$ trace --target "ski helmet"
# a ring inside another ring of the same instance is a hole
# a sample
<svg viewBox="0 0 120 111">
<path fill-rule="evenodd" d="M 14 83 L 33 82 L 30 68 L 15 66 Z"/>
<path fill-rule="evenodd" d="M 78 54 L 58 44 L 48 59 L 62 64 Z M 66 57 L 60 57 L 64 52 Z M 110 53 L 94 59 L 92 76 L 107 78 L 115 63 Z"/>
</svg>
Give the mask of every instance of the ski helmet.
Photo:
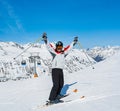
<svg viewBox="0 0 120 111">
<path fill-rule="evenodd" d="M 56 47 L 61 46 L 63 47 L 63 43 L 60 41 L 59 40 L 56 44 Z"/>
</svg>

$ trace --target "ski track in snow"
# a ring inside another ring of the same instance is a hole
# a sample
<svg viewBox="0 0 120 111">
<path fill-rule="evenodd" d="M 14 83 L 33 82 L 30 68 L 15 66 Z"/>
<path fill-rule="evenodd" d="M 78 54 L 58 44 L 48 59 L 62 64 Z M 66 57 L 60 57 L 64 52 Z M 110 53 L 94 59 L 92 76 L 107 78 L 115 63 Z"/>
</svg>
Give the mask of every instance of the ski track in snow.
<svg viewBox="0 0 120 111">
<path fill-rule="evenodd" d="M 38 105 L 37 107 L 31 108 L 35 111 L 40 110 L 46 111 L 48 111 L 53 110 L 50 108 L 64 107 L 64 105 L 70 106 L 69 105 L 77 103 L 81 104 L 86 103 L 91 101 L 95 101 L 103 99 L 110 98 L 108 97 L 120 96 L 120 94 L 113 94 L 111 95 L 104 95 L 94 96 L 86 97 L 82 99 L 68 100 L 63 103 L 60 103 L 52 105 L 47 107 L 43 107 L 42 105 Z"/>
</svg>

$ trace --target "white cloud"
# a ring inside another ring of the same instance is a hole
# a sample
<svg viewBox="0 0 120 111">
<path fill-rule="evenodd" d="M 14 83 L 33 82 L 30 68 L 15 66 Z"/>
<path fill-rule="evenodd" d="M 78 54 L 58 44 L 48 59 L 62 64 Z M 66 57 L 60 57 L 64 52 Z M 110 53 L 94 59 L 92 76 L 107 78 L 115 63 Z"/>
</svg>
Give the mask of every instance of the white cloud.
<svg viewBox="0 0 120 111">
<path fill-rule="evenodd" d="M 12 25 L 8 24 L 7 24 L 9 28 L 12 32 L 16 33 L 16 31 L 14 27 Z"/>
<path fill-rule="evenodd" d="M 17 15 L 16 15 L 14 10 L 12 6 L 6 1 L 4 0 L 0 0 L 1 3 L 3 7 L 6 11 L 7 13 L 7 15 L 8 19 L 7 17 L 8 20 L 4 22 L 6 22 L 9 29 L 13 32 L 17 31 L 20 32 L 24 32 L 24 29 L 21 22 L 20 21 L 20 20 Z M 12 23 L 10 23 L 8 22 L 12 21 Z M 5 13 L 5 12 L 4 11 L 4 13 Z M 16 29 L 16 30 L 15 31 L 15 29 Z"/>
</svg>

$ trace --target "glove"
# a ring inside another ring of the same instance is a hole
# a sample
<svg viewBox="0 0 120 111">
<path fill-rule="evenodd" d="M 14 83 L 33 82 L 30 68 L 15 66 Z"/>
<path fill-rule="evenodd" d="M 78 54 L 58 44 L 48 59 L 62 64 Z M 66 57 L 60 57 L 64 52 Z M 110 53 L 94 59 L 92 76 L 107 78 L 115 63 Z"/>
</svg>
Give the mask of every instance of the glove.
<svg viewBox="0 0 120 111">
<path fill-rule="evenodd" d="M 72 45 L 75 45 L 78 41 L 78 37 L 74 37 L 74 42 L 73 40 L 74 44 Z"/>
<path fill-rule="evenodd" d="M 47 34 L 45 33 L 43 33 L 42 37 L 44 42 L 47 44 Z"/>
</svg>

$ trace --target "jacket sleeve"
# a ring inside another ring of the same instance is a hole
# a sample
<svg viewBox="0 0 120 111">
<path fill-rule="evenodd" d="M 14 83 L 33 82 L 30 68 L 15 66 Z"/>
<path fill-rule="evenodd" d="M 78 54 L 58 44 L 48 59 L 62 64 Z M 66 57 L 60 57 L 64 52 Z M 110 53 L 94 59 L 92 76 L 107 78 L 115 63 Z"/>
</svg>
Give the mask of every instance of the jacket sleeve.
<svg viewBox="0 0 120 111">
<path fill-rule="evenodd" d="M 55 49 L 54 49 L 53 45 L 48 42 L 47 43 L 46 45 L 48 50 L 51 54 L 55 54 L 56 55 Z"/>
<path fill-rule="evenodd" d="M 74 42 L 71 43 L 71 44 L 64 48 L 64 53 L 66 57 L 72 49 L 74 45 Z"/>
</svg>

